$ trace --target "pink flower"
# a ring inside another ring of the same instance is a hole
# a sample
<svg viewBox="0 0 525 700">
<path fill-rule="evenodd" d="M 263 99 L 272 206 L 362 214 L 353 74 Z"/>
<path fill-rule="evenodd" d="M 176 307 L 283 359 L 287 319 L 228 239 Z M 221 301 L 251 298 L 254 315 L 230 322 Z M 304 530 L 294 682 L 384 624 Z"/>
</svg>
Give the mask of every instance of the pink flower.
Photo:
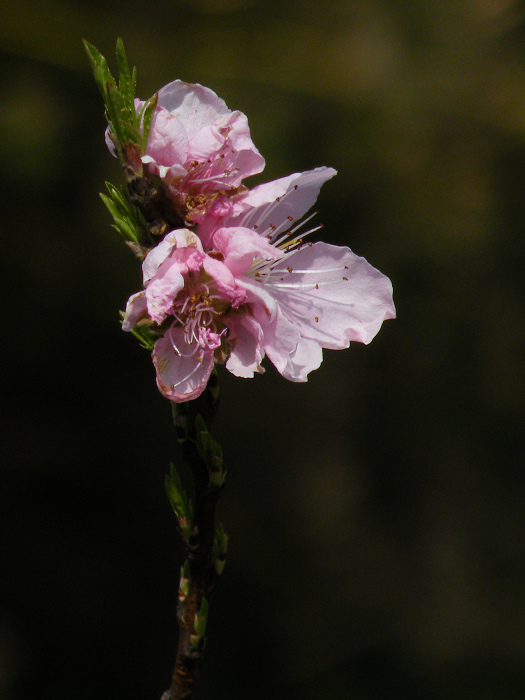
<svg viewBox="0 0 525 700">
<path fill-rule="evenodd" d="M 236 309 L 246 301 L 246 292 L 236 284 L 235 278 L 226 265 L 204 252 L 200 241 L 195 234 L 186 229 L 179 229 L 168 234 L 161 243 L 148 254 L 143 263 L 143 279 L 146 289 L 129 298 L 122 326 L 127 332 L 141 321 L 153 322 L 164 335 L 154 344 L 153 359 L 157 372 L 157 383 L 161 392 L 171 400 L 177 402 L 186 401 L 197 397 L 205 387 L 216 360 L 226 357 L 226 326 L 223 318 L 228 311 Z"/>
<path fill-rule="evenodd" d="M 252 142 L 246 116 L 238 111 L 231 111 L 221 99 L 211 90 L 198 84 L 187 84 L 177 79 L 160 89 L 150 128 L 146 151 L 142 158 L 147 173 L 158 176 L 163 180 L 168 197 L 182 213 L 181 219 L 191 223 L 200 219 L 219 194 L 224 197 L 236 194 L 244 178 L 262 171 L 266 162 Z M 110 149 L 114 154 L 114 146 L 108 133 L 105 138 Z M 138 112 L 144 103 L 136 99 L 136 107 Z"/>
<path fill-rule="evenodd" d="M 145 291 L 131 297 L 122 328 L 129 331 L 141 318 L 153 321 L 164 335 L 155 344 L 153 355 L 159 389 L 170 400 L 177 402 L 193 399 L 204 390 L 215 361 L 226 361 L 226 368 L 237 376 L 248 377 L 262 371 L 261 362 L 266 354 L 284 377 L 293 381 L 306 381 L 308 373 L 321 365 L 323 348 L 340 349 L 348 347 L 351 340 L 369 344 L 384 320 L 395 317 L 391 283 L 387 278 L 348 248 L 306 241 L 306 237 L 320 227 L 298 234 L 310 217 L 298 223 L 315 201 L 321 185 L 336 173 L 330 168 L 319 168 L 261 185 L 231 201 L 223 216 L 209 215 L 194 234 L 186 230 L 172 231 L 146 258 L 143 264 Z"/>
</svg>

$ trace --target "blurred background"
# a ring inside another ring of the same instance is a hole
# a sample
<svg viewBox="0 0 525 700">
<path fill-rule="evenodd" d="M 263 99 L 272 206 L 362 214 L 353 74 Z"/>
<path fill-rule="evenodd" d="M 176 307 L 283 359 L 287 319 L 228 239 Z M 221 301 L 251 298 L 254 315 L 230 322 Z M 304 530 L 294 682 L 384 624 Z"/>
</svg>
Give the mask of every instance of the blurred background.
<svg viewBox="0 0 525 700">
<path fill-rule="evenodd" d="M 203 83 L 249 117 L 253 140 L 267 159 L 266 171 L 251 184 L 327 164 L 340 173 L 324 187 L 319 201 L 325 241 L 350 247 L 392 278 L 399 319 L 387 323 L 370 346 L 325 353 L 324 362 L 305 385 L 288 383 L 268 363 L 266 375 L 243 381 L 220 371 L 222 404 L 216 429 L 227 459 L 228 479 L 219 514 L 231 538 L 228 562 L 210 613 L 208 646 L 200 681 L 201 700 L 380 700 L 507 700 L 525 698 L 525 3 L 521 0 L 156 0 L 21 0 L 3 4 L 0 32 L 0 186 L 4 301 L 1 441 L 5 448 L 0 471 L 0 700 L 101 700 L 158 698 L 169 685 L 176 648 L 175 599 L 183 553 L 163 484 L 171 460 L 179 459 L 168 404 L 158 393 L 148 353 L 119 328 L 118 312 L 141 283 L 139 265 L 115 232 L 98 194 L 106 181 L 121 183 L 118 165 L 105 149 L 103 107 L 80 40 L 85 37 L 107 57 L 112 67 L 116 37 L 122 36 L 131 62 L 139 67 L 138 93 L 143 99 L 174 78 Z"/>
</svg>

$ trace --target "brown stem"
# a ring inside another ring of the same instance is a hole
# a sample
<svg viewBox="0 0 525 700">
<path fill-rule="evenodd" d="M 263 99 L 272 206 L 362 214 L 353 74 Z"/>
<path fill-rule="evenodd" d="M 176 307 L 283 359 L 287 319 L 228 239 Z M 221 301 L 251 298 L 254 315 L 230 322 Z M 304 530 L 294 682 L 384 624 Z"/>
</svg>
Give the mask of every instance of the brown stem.
<svg viewBox="0 0 525 700">
<path fill-rule="evenodd" d="M 173 404 L 175 422 L 178 432 L 184 458 L 190 469 L 193 481 L 194 493 L 193 528 L 188 555 L 188 569 L 187 592 L 180 591 L 177 613 L 179 628 L 179 637 L 176 661 L 170 691 L 172 700 L 189 700 L 193 698 L 198 671 L 204 648 L 204 636 L 195 645 L 195 618 L 201 607 L 203 597 L 209 598 L 217 582 L 213 553 L 215 533 L 215 514 L 216 506 L 221 490 L 210 483 L 208 467 L 199 454 L 195 441 L 196 435 L 195 420 L 198 413 L 202 416 L 209 431 L 217 408 L 217 378 L 215 372 L 211 377 L 206 392 L 196 400 L 182 404 Z"/>
</svg>

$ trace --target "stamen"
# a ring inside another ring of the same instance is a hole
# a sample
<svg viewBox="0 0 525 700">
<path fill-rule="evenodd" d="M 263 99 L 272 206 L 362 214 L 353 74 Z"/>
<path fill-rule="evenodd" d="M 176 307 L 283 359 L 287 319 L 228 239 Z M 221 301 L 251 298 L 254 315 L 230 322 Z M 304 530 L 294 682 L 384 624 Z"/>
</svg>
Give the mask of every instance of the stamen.
<svg viewBox="0 0 525 700">
<path fill-rule="evenodd" d="M 279 196 L 273 201 L 264 206 L 259 210 L 249 210 L 241 221 L 239 225 L 256 230 L 256 227 L 260 224 L 254 225 L 252 223 L 253 219 L 259 222 L 263 221 L 269 217 L 278 206 L 282 204 L 287 197 L 299 187 L 296 184 L 293 189 L 288 189 L 284 194 Z M 281 229 L 284 224 L 284 222 L 277 228 Z"/>
<path fill-rule="evenodd" d="M 219 174 L 202 178 L 196 179 L 192 179 L 192 183 L 197 184 L 201 184 L 207 182 L 213 181 L 217 181 L 225 178 L 229 176 L 228 173 L 221 173 L 223 174 Z"/>
</svg>

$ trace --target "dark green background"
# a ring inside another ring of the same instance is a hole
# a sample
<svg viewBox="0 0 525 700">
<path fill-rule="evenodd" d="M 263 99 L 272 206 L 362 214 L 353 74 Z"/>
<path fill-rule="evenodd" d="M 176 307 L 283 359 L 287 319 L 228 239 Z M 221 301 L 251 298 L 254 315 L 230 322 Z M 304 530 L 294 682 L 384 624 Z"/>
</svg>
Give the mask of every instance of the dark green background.
<svg viewBox="0 0 525 700">
<path fill-rule="evenodd" d="M 169 684 L 176 646 L 175 600 L 182 550 L 163 487 L 164 474 L 177 454 L 168 403 L 158 394 L 149 355 L 119 329 L 118 312 L 140 284 L 139 266 L 113 230 L 98 195 L 106 179 L 119 183 L 118 165 L 104 147 L 102 104 L 80 42 L 86 38 L 111 59 L 119 34 L 139 72 L 138 94 L 145 98 L 174 77 L 205 84 L 250 118 L 253 140 L 268 160 L 264 180 L 323 165 L 335 167 L 340 174 L 324 186 L 320 202 L 324 240 L 350 247 L 392 278 L 399 319 L 387 323 L 370 346 L 330 352 L 306 385 L 287 383 L 269 365 L 266 375 L 242 381 L 221 370 L 222 407 L 217 425 L 228 465 L 227 489 L 219 512 L 232 541 L 222 585 L 211 607 L 208 647 L 200 685 L 202 700 L 415 700 L 521 700 L 525 695 L 525 428 L 525 2 L 506 0 L 223 0 L 135 2 L 120 0 L 20 0 L 3 6 L 0 33 L 0 144 L 3 316 L 1 505 L 0 700 L 157 700 Z"/>
</svg>

